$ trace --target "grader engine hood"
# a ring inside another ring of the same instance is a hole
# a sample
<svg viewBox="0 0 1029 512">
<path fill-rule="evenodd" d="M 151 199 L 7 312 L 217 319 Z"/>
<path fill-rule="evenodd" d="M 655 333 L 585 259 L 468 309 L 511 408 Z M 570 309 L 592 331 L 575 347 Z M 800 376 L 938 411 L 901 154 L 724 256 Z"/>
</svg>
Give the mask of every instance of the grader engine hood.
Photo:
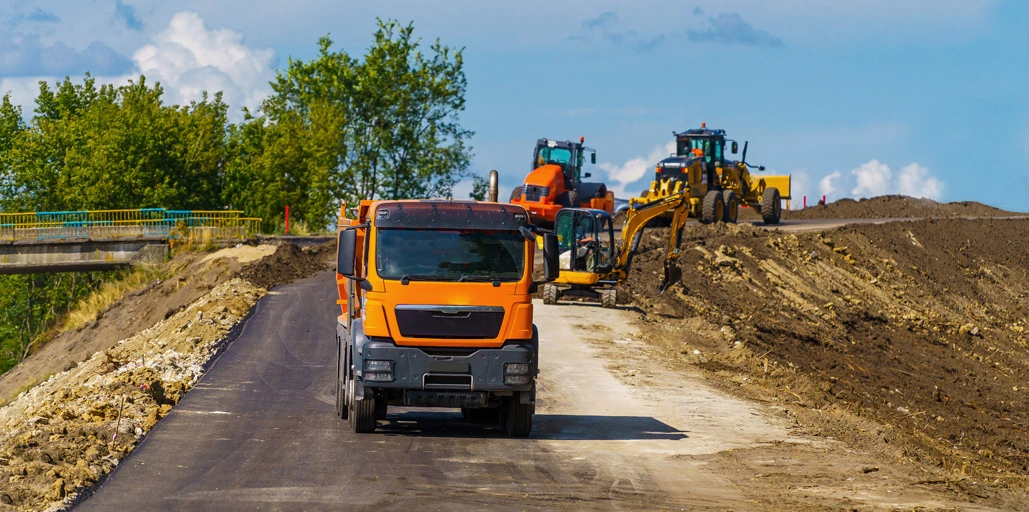
<svg viewBox="0 0 1029 512">
<path fill-rule="evenodd" d="M 547 164 L 533 170 L 528 174 L 524 182 L 525 188 L 523 192 L 526 196 L 525 200 L 531 202 L 539 202 L 545 197 L 551 200 L 559 194 L 564 191 L 564 185 L 563 174 L 561 166 L 554 164 Z M 547 194 L 541 195 L 538 193 L 532 194 L 530 189 L 538 188 L 547 188 Z"/>
</svg>

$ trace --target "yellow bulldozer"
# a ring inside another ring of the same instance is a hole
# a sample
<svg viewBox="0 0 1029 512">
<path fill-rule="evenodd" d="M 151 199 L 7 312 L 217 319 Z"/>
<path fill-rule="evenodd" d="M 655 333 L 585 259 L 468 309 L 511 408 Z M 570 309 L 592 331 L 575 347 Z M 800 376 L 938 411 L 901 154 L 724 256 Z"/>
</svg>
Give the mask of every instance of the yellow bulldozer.
<svg viewBox="0 0 1029 512">
<path fill-rule="evenodd" d="M 764 166 L 752 167 L 746 163 L 747 142 L 744 143 L 742 158 L 738 161 L 727 160 L 725 153 L 728 148 L 734 156 L 739 150 L 736 140 L 727 139 L 725 129 L 708 129 L 703 122 L 700 129 L 689 129 L 680 133 L 673 132 L 676 139 L 676 153 L 658 163 L 655 168 L 655 177 L 650 186 L 641 196 L 642 203 L 648 203 L 686 191 L 690 197 L 690 213 L 702 223 L 723 222 L 736 223 L 740 206 L 753 208 L 759 213 L 766 224 L 778 224 L 781 218 L 782 201 L 790 199 L 791 176 L 756 176 L 751 174 L 751 168 L 763 172 Z M 662 217 L 670 217 L 671 212 L 665 212 Z"/>
<path fill-rule="evenodd" d="M 617 285 L 626 282 L 633 257 L 639 247 L 644 226 L 657 217 L 667 213 L 672 215 L 664 268 L 664 277 L 658 288 L 659 293 L 677 281 L 681 275 L 675 262 L 679 255 L 678 247 L 684 225 L 690 213 L 691 203 L 688 191 L 680 191 L 652 201 L 646 201 L 636 198 L 630 199 L 630 206 L 626 213 L 620 237 L 616 238 L 611 214 L 604 210 L 588 208 L 563 208 L 556 214 L 554 232 L 557 236 L 559 260 L 559 276 L 543 287 L 544 304 L 555 304 L 563 295 L 599 299 L 603 307 L 612 308 L 617 304 Z"/>
</svg>

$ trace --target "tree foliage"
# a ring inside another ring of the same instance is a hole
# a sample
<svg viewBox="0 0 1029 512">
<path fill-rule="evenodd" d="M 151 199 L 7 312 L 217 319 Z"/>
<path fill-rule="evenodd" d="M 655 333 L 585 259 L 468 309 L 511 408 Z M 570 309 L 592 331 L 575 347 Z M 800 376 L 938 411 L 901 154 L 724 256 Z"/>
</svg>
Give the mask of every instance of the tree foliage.
<svg viewBox="0 0 1029 512">
<path fill-rule="evenodd" d="M 333 51 L 330 37 L 321 37 L 317 57 L 309 61 L 291 60 L 272 83 L 273 93 L 262 105 L 262 116 L 251 116 L 234 129 L 231 144 L 237 157 L 247 162 L 230 170 L 229 188 L 238 195 L 263 198 L 252 202 L 253 209 L 265 206 L 275 209 L 290 201 L 300 217 L 315 225 L 325 225 L 336 213 L 331 205 L 343 200 L 352 204 L 361 199 L 432 197 L 450 197 L 454 184 L 467 176 L 471 153 L 467 143 L 471 133 L 460 126 L 459 113 L 464 110 L 466 83 L 461 52 L 433 42 L 430 57 L 422 53 L 412 25 L 380 21 L 374 42 L 361 61 L 341 50 Z M 286 190 L 300 191 L 303 197 L 290 197 Z"/>
</svg>

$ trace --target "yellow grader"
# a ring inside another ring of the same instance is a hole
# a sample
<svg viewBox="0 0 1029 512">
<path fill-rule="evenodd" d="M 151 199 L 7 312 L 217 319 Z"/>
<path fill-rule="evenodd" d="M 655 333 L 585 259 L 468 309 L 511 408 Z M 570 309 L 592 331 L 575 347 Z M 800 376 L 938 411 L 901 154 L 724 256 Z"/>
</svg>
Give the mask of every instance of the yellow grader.
<svg viewBox="0 0 1029 512">
<path fill-rule="evenodd" d="M 729 149 L 733 155 L 738 153 L 738 142 L 726 138 L 725 129 L 708 129 L 703 122 L 700 129 L 689 129 L 680 133 L 672 132 L 676 138 L 676 154 L 659 162 L 655 169 L 655 177 L 649 189 L 643 192 L 641 199 L 644 204 L 688 191 L 690 205 L 690 213 L 702 223 L 723 222 L 736 223 L 740 206 L 755 208 L 766 224 L 778 224 L 781 217 L 782 200 L 790 200 L 791 176 L 753 176 L 750 169 L 765 170 L 763 166 L 751 167 L 746 163 L 747 141 L 740 161 L 730 161 L 725 158 L 726 142 L 730 143 Z M 671 212 L 666 212 L 664 217 L 670 217 Z"/>
</svg>

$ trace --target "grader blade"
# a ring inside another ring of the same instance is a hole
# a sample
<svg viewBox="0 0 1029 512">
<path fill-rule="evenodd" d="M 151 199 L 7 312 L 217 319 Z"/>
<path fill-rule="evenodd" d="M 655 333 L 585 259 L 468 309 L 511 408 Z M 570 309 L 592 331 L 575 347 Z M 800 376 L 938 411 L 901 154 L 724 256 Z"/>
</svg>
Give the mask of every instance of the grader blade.
<svg viewBox="0 0 1029 512">
<path fill-rule="evenodd" d="M 664 277 L 658 288 L 658 293 L 661 294 L 673 285 L 681 280 L 682 276 L 682 272 L 680 268 L 673 263 L 666 263 L 664 269 Z"/>
</svg>

